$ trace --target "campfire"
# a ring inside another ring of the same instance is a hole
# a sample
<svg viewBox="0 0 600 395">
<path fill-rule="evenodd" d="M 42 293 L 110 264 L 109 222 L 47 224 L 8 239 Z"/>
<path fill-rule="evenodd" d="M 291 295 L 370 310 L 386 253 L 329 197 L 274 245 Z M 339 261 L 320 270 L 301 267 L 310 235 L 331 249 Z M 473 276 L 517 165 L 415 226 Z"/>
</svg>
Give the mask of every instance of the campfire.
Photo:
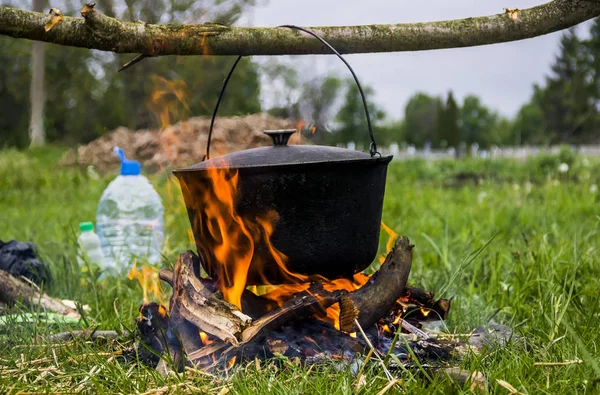
<svg viewBox="0 0 600 395">
<path fill-rule="evenodd" d="M 181 254 L 173 271 L 162 269 L 159 277 L 174 289 L 168 307 L 149 302 L 141 307 L 138 327 L 149 347 L 162 357 L 160 364 L 170 361 L 181 370 L 185 365 L 208 370 L 229 369 L 237 363 L 256 359 L 267 359 L 277 356 L 297 358 L 305 364 L 326 360 L 351 360 L 370 351 L 385 357 L 396 347 L 403 349 L 405 358 L 409 358 L 405 342 L 397 342 L 400 332 L 411 335 L 422 343 L 413 345 L 437 356 L 450 353 L 449 343 L 432 342 L 429 335 L 421 329 L 425 322 L 445 320 L 450 308 L 450 300 L 434 300 L 432 293 L 407 285 L 412 259 L 413 246 L 406 237 L 398 237 L 386 226 L 390 239 L 387 256 L 381 258 L 380 268 L 372 276 L 359 272 L 347 277 L 332 278 L 316 273 L 299 273 L 290 270 L 287 256 L 275 246 L 272 240 L 279 215 L 270 209 L 262 216 L 241 215 L 239 208 L 240 174 L 230 169 L 210 168 L 199 178 L 183 177 L 181 184 L 198 247 L 198 255 L 191 251 Z M 274 284 L 268 279 L 280 279 Z"/>
<path fill-rule="evenodd" d="M 371 144 L 368 153 L 335 147 L 287 144 L 297 130 L 265 130 L 274 146 L 248 149 L 210 159 L 211 136 L 217 110 L 227 84 L 227 77 L 211 120 L 204 161 L 188 168 L 175 171 L 182 191 L 197 252 L 189 251 L 180 254 L 173 271 L 162 269 L 159 277 L 173 288 L 169 306 L 146 302 L 141 308 L 137 325 L 145 344 L 156 356 L 153 361 L 161 372 L 189 367 L 211 371 L 226 370 L 249 361 L 285 357 L 307 364 L 326 361 L 378 360 L 391 381 L 390 365 L 412 366 L 417 358 L 426 358 L 430 366 L 442 366 L 462 352 L 467 343 L 453 336 L 434 336 L 424 325 L 445 320 L 450 310 L 450 300 L 436 300 L 432 293 L 407 285 L 412 263 L 413 246 L 406 237 L 398 236 L 381 222 L 387 169 L 391 156 L 385 157 L 378 153 L 364 96 L 363 101 Z M 386 255 L 376 261 L 381 227 L 390 235 Z M 333 48 L 311 32 L 305 31 L 319 39 L 341 57 Z M 361 93 L 360 84 L 352 72 Z"/>
</svg>

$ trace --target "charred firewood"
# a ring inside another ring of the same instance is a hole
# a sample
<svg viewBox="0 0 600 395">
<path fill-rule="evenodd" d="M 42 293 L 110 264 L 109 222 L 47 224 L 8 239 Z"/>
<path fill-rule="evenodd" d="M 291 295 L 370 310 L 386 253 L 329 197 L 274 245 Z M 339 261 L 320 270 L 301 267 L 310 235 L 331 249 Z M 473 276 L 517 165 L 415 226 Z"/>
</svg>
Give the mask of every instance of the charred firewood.
<svg viewBox="0 0 600 395">
<path fill-rule="evenodd" d="M 259 336 L 237 349 L 233 353 L 238 361 L 251 360 L 255 358 L 264 359 L 269 359 L 279 355 L 292 359 L 297 358 L 303 363 L 316 360 L 320 357 L 325 360 L 340 359 L 364 353 L 366 348 L 359 340 L 339 331 L 330 324 L 326 322 L 309 318 L 297 321 L 289 322 L 274 330 L 266 330 Z"/>
<path fill-rule="evenodd" d="M 401 309 L 406 311 L 406 319 L 416 324 L 427 321 L 434 320 L 446 320 L 451 306 L 451 301 L 447 299 L 443 299 L 435 300 L 433 293 L 416 287 L 407 286 L 403 294 L 389 314 L 395 315 L 397 310 Z"/>
<path fill-rule="evenodd" d="M 202 359 L 216 352 L 223 350 L 223 355 L 229 355 L 239 347 L 251 341 L 267 331 L 278 328 L 287 323 L 312 316 L 316 314 L 325 314 L 326 309 L 339 301 L 341 297 L 348 292 L 344 290 L 330 292 L 323 289 L 322 284 L 316 283 L 307 290 L 295 294 L 282 306 L 253 322 L 241 333 L 239 344 L 227 347 L 227 343 L 221 341 L 188 354 L 188 358 L 193 361 L 202 362 Z"/>
<path fill-rule="evenodd" d="M 272 311 L 278 307 L 278 304 L 274 301 L 257 295 L 249 290 L 245 289 L 241 297 L 242 311 L 253 319 L 257 319 Z M 173 289 L 173 279 L 174 277 L 173 272 L 167 269 L 162 269 L 159 274 L 161 280 L 166 281 Z M 209 279 L 200 278 L 200 280 L 207 289 L 216 294 L 217 290 L 217 286 L 215 282 Z"/>
<path fill-rule="evenodd" d="M 172 311 L 176 308 L 181 316 L 193 324 L 199 329 L 233 345 L 237 345 L 239 334 L 251 323 L 251 318 L 243 313 L 235 306 L 215 296 L 194 273 L 194 265 L 198 266 L 198 257 L 190 251 L 180 255 L 176 264 L 173 276 L 173 294 L 171 304 Z"/>
<path fill-rule="evenodd" d="M 401 236 L 396 240 L 393 248 L 387 256 L 379 271 L 372 276 L 367 283 L 359 289 L 348 294 L 340 305 L 341 329 L 348 332 L 356 332 L 354 317 L 358 320 L 361 327 L 368 328 L 377 322 L 381 317 L 385 316 L 394 305 L 405 289 L 412 262 L 412 246 L 407 237 Z"/>
<path fill-rule="evenodd" d="M 181 366 L 182 360 L 182 345 L 178 338 L 173 331 L 173 325 L 164 307 L 155 303 L 149 303 L 141 306 L 137 326 L 140 342 L 137 348 L 141 361 L 154 367 L 159 363 L 160 359 L 168 355 L 170 360 Z"/>
<path fill-rule="evenodd" d="M 344 290 L 339 290 L 331 292 L 324 290 L 321 283 L 314 283 L 308 290 L 294 294 L 282 307 L 277 309 L 255 321 L 246 329 L 243 332 L 241 337 L 242 341 L 247 342 L 256 336 L 261 330 L 279 327 L 284 323 L 297 320 L 317 314 L 326 315 L 326 309 L 334 304 L 339 302 L 340 298 L 348 292 Z"/>
<path fill-rule="evenodd" d="M 261 296 L 257 295 L 252 292 L 248 290 L 244 290 L 241 300 L 243 312 L 248 315 L 254 319 L 258 319 L 273 311 L 278 308 L 278 304 L 274 301 Z"/>
</svg>

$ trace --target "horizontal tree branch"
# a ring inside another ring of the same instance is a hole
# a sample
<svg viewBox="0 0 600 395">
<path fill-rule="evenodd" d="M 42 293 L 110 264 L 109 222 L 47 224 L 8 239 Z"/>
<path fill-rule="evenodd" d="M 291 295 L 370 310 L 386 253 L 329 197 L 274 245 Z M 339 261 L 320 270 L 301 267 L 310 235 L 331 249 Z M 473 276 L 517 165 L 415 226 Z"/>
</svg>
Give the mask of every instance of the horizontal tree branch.
<svg viewBox="0 0 600 395">
<path fill-rule="evenodd" d="M 278 55 L 329 54 L 330 50 L 315 39 L 304 33 L 281 27 L 230 27 L 217 24 L 182 25 L 172 24 L 159 25 L 140 22 L 124 22 L 99 13 L 90 3 L 81 10 L 82 18 L 64 16 L 61 21 L 46 31 L 45 27 L 53 15 L 21 10 L 4 6 L 0 7 L 0 34 L 14 37 L 120 53 L 137 53 L 149 56 L 176 55 Z M 307 28 L 329 41 L 341 54 L 410 51 L 476 46 L 526 39 L 565 29 L 600 15 L 600 0 L 555 0 L 539 6 L 522 10 L 507 10 L 503 14 L 446 21 L 381 25 L 314 27 Z"/>
</svg>

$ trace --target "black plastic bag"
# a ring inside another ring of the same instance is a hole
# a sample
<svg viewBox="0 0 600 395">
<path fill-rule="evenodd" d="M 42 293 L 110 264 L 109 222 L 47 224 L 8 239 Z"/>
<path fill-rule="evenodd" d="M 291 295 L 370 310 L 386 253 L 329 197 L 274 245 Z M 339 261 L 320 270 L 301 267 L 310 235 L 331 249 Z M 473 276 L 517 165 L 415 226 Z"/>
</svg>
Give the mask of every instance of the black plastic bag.
<svg viewBox="0 0 600 395">
<path fill-rule="evenodd" d="M 38 259 L 37 252 L 35 245 L 31 243 L 20 242 L 15 240 L 10 241 L 6 243 L 0 240 L 0 270 L 6 271 L 16 277 L 22 276 L 30 280 L 39 285 L 43 283 L 49 284 L 51 280 L 51 276 L 48 264 Z"/>
</svg>

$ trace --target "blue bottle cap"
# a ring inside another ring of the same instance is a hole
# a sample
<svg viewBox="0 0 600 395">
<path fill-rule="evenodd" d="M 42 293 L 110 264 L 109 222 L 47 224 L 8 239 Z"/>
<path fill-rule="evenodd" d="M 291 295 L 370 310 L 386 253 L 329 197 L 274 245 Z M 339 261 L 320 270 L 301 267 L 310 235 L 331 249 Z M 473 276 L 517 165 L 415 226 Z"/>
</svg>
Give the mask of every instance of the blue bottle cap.
<svg viewBox="0 0 600 395">
<path fill-rule="evenodd" d="M 117 155 L 121 161 L 121 165 L 120 174 L 123 175 L 139 175 L 141 172 L 141 167 L 139 161 L 129 160 L 127 159 L 123 150 L 115 145 L 114 151 Z"/>
</svg>

